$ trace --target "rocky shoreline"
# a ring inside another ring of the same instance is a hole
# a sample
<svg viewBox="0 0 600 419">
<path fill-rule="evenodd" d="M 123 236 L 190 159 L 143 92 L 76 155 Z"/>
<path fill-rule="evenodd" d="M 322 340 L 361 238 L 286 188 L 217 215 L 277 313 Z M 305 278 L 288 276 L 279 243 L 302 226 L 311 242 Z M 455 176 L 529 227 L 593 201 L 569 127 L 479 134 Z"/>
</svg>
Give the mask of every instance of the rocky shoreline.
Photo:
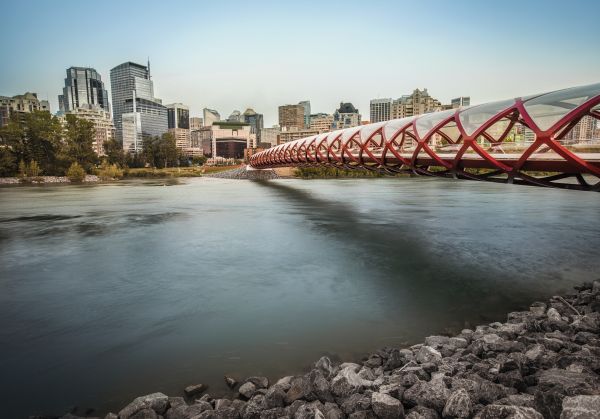
<svg viewBox="0 0 600 419">
<path fill-rule="evenodd" d="M 548 302 L 534 302 L 528 311 L 509 313 L 506 324 L 499 322 L 478 326 L 474 330 L 466 329 L 456 336 L 429 336 L 424 343 L 402 349 L 389 347 L 378 350 L 359 363 L 334 364 L 327 356 L 318 360 L 311 371 L 305 375 L 284 377 L 271 385 L 266 377 L 250 377 L 238 383 L 226 376 L 227 384 L 238 392 L 235 398 L 212 398 L 203 384 L 188 386 L 184 392 L 188 399 L 155 393 L 137 398 L 117 413 L 109 413 L 104 419 L 276 419 L 280 418 L 323 419 L 408 418 L 412 419 L 461 418 L 494 419 L 508 418 L 531 419 L 587 419 L 600 418 L 600 280 L 576 288 L 576 293 L 551 298 Z M 73 419 L 79 417 L 68 413 L 63 419 Z"/>
<path fill-rule="evenodd" d="M 239 168 L 216 173 L 212 174 L 205 175 L 205 177 L 210 177 L 214 178 L 227 179 L 262 180 L 277 179 L 281 177 L 272 169 L 256 170 L 250 170 L 245 166 Z"/>
<path fill-rule="evenodd" d="M 7 177 L 0 177 L 0 185 L 12 185 L 19 184 L 23 185 L 34 184 L 53 184 L 72 183 L 66 176 L 39 176 L 31 178 Z M 82 183 L 92 183 L 99 182 L 100 178 L 95 175 L 86 175 Z"/>
</svg>

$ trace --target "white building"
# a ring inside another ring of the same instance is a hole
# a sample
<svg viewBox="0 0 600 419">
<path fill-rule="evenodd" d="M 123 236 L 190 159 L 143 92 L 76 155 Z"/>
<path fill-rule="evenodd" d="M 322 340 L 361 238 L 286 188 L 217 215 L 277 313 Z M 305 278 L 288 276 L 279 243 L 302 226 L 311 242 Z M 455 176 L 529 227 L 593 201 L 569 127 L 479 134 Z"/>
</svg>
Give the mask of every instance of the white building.
<svg viewBox="0 0 600 419">
<path fill-rule="evenodd" d="M 393 100 L 390 98 L 384 98 L 382 99 L 374 99 L 370 101 L 370 122 L 373 123 L 391 120 L 391 111 Z"/>
</svg>

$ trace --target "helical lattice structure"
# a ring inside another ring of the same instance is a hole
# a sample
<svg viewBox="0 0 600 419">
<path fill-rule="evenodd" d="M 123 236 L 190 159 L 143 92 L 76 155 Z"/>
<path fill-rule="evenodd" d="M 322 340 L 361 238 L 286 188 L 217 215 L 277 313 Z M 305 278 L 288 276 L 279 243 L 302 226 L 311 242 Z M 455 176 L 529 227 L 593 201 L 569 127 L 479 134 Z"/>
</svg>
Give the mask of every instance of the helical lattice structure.
<svg viewBox="0 0 600 419">
<path fill-rule="evenodd" d="M 256 169 L 290 166 L 331 166 L 343 169 L 363 169 L 394 173 L 406 172 L 415 174 L 588 190 L 600 191 L 600 141 L 596 121 L 600 120 L 600 84 L 570 88 L 548 93 L 438 112 L 355 127 L 321 134 L 282 144 L 253 155 L 249 164 Z"/>
</svg>

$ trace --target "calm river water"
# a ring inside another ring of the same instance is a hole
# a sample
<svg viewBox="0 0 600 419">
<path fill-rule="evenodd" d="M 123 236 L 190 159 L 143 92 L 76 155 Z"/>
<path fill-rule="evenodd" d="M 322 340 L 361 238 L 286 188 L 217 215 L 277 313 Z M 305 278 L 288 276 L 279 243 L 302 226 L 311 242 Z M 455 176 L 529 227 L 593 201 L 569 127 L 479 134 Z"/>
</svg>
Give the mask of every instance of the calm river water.
<svg viewBox="0 0 600 419">
<path fill-rule="evenodd" d="M 222 376 L 265 375 L 272 378 L 302 371 L 325 353 L 350 361 L 382 346 L 412 344 L 431 334 L 460 329 L 464 326 L 505 319 L 505 313 L 600 276 L 600 194 L 462 181 L 404 179 L 239 181 L 214 179 L 193 179 L 165 187 L 162 181 L 124 181 L 117 184 L 85 186 L 0 187 L 0 371 L 1 417 L 25 417 L 34 413 L 62 414 L 70 407 L 95 408 L 98 413 L 116 410 L 138 395 L 159 391 L 179 396 L 184 386 L 202 382 L 210 385 L 212 394 L 226 392 Z"/>
</svg>

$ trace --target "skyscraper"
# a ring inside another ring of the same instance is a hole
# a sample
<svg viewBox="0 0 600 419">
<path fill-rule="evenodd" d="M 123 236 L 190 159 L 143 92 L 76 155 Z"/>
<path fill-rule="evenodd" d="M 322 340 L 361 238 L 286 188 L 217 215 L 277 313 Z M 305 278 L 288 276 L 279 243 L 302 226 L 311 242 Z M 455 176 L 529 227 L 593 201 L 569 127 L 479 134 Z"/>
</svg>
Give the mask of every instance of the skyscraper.
<svg viewBox="0 0 600 419">
<path fill-rule="evenodd" d="M 370 101 L 370 122 L 373 123 L 391 120 L 391 109 L 393 100 L 390 98 L 385 98 L 383 99 L 374 99 Z"/>
<path fill-rule="evenodd" d="M 289 130 L 290 128 L 294 128 L 300 130 L 304 128 L 304 113 L 305 109 L 303 105 L 284 105 L 279 107 L 279 124 L 282 130 Z"/>
<path fill-rule="evenodd" d="M 123 142 L 124 148 L 134 151 L 139 151 L 142 143 L 142 138 L 137 138 L 138 131 L 143 136 L 158 136 L 168 131 L 168 120 L 166 107 L 162 105 L 161 100 L 154 97 L 154 87 L 150 75 L 149 67 L 131 62 L 127 62 L 111 69 L 111 81 L 113 117 L 118 139 Z M 133 114 L 127 117 L 129 125 L 127 132 L 135 133 L 136 138 L 124 139 L 123 114 Z"/>
<path fill-rule="evenodd" d="M 258 144 L 261 140 L 261 132 L 264 126 L 263 115 L 255 112 L 252 108 L 248 108 L 242 115 L 243 119 L 243 122 L 250 124 L 250 130 L 251 134 L 256 134 Z"/>
<path fill-rule="evenodd" d="M 108 94 L 101 79 L 100 75 L 94 68 L 80 67 L 71 67 L 66 70 L 67 76 L 64 80 L 65 86 L 63 89 L 63 94 L 58 96 L 60 111 L 65 112 L 73 111 L 79 108 L 91 109 L 93 107 L 99 107 L 110 113 Z"/>
<path fill-rule="evenodd" d="M 309 128 L 311 120 L 311 106 L 310 101 L 303 101 L 299 102 L 299 105 L 303 106 L 304 110 L 304 128 Z"/>
<path fill-rule="evenodd" d="M 189 108 L 181 103 L 173 103 L 175 104 L 166 105 L 168 114 L 168 124 L 169 132 L 172 133 L 175 139 L 177 148 L 184 149 L 191 147 Z"/>
<path fill-rule="evenodd" d="M 470 97 L 468 96 L 465 96 L 461 97 L 455 98 L 451 100 L 451 108 L 456 109 L 456 108 L 470 106 Z"/>
</svg>

